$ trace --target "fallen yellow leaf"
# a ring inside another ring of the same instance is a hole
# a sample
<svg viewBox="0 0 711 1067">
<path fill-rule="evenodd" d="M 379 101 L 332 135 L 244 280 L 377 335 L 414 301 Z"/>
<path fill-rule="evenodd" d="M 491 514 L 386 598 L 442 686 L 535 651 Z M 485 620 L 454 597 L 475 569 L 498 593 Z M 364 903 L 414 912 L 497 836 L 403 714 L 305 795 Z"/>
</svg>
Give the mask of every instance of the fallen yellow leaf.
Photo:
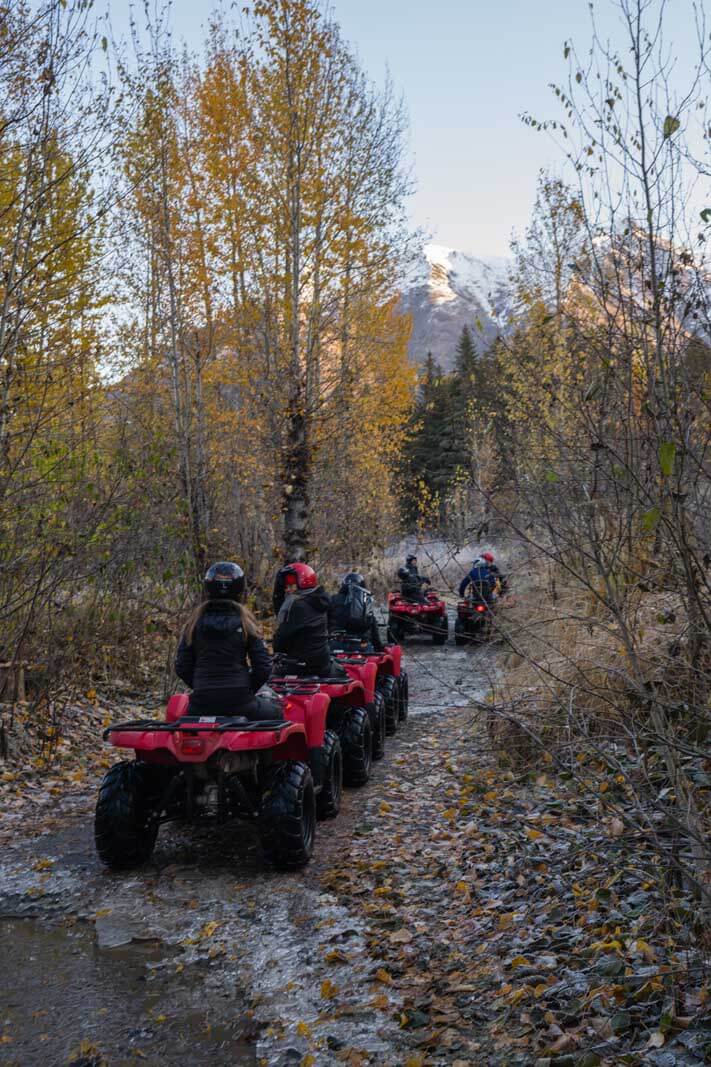
<svg viewBox="0 0 711 1067">
<path fill-rule="evenodd" d="M 333 964 L 338 963 L 347 963 L 349 959 L 348 955 L 342 951 L 337 949 L 333 949 L 326 954 L 325 957 L 326 962 Z"/>
<path fill-rule="evenodd" d="M 637 939 L 631 946 L 631 950 L 636 953 L 644 956 L 648 961 L 653 962 L 656 958 L 655 950 L 645 941 L 641 939 Z"/>
</svg>

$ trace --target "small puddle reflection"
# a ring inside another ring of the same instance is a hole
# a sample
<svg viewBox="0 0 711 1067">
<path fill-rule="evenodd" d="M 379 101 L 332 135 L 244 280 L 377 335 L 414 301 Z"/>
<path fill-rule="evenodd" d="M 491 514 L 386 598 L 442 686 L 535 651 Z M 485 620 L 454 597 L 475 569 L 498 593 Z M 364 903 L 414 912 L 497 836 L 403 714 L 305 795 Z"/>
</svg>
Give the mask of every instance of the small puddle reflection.
<svg viewBox="0 0 711 1067">
<path fill-rule="evenodd" d="M 249 1027 L 242 998 L 233 976 L 212 974 L 206 966 L 193 965 L 180 972 L 175 949 L 160 942 L 136 942 L 116 948 L 99 949 L 92 926 L 83 925 L 46 927 L 31 919 L 0 920 L 0 1040 L 0 1064 L 16 1067 L 38 1064 L 61 1067 L 82 1044 L 86 1055 L 79 1061 L 83 1067 L 148 1067 L 226 1063 L 240 1067 L 254 1067 L 257 1061 L 254 1047 L 244 1036 Z"/>
</svg>

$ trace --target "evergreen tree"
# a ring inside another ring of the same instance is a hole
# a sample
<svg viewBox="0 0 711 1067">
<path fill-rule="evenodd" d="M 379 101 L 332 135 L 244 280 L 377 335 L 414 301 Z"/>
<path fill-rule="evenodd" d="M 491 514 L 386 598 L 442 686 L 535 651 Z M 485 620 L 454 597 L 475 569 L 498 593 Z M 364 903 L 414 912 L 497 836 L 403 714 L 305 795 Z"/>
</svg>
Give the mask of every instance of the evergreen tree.
<svg viewBox="0 0 711 1067">
<path fill-rule="evenodd" d="M 470 397 L 474 395 L 478 383 L 479 369 L 479 358 L 468 325 L 465 325 L 457 345 L 455 356 L 455 373 L 463 392 L 467 393 Z"/>
<path fill-rule="evenodd" d="M 477 352 L 469 327 L 464 325 L 455 353 L 455 368 L 450 378 L 451 410 L 451 431 L 452 447 L 450 460 L 454 475 L 461 475 L 471 469 L 472 430 L 484 384 L 481 365 L 481 358 Z"/>
<path fill-rule="evenodd" d="M 418 521 L 439 522 L 443 519 L 450 487 L 460 460 L 454 411 L 454 393 L 451 376 L 445 375 L 437 362 L 429 352 L 425 361 L 416 403 L 410 423 L 410 430 L 404 451 L 402 469 L 403 480 L 401 496 L 404 520 L 409 523 Z"/>
</svg>

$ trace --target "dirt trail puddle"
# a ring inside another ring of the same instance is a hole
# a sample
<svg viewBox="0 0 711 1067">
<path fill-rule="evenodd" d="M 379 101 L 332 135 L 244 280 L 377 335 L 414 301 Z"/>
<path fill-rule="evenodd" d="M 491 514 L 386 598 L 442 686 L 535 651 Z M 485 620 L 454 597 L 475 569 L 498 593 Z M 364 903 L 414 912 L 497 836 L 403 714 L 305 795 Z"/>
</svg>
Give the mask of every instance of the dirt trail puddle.
<svg viewBox="0 0 711 1067">
<path fill-rule="evenodd" d="M 100 948 L 94 929 L 86 924 L 46 926 L 30 919 L 7 919 L 0 922 L 3 962 L 0 995 L 3 1034 L 12 1039 L 2 1046 L 0 1062 L 21 1067 L 32 1064 L 61 1065 L 82 1049 L 87 1067 L 98 1049 L 113 1067 L 145 1065 L 176 1065 L 224 1062 L 242 1067 L 257 1064 L 254 1046 L 243 1039 L 244 1005 L 235 989 L 225 988 L 222 994 L 234 1013 L 235 1022 L 228 1021 L 224 1004 L 218 1016 L 195 977 L 156 969 L 166 963 L 166 946 L 156 941 L 135 942 L 112 948 Z"/>
</svg>

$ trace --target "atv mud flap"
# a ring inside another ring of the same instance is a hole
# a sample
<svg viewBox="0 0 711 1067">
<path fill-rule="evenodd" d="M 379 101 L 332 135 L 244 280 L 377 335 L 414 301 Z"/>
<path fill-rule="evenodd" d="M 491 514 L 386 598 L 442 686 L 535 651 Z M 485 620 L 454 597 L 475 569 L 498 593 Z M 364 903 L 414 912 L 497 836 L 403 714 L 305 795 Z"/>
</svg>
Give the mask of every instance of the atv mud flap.
<svg viewBox="0 0 711 1067">
<path fill-rule="evenodd" d="M 326 773 L 326 767 L 323 748 L 324 747 L 320 746 L 309 749 L 309 763 L 315 791 L 318 793 L 323 786 Z"/>
</svg>

